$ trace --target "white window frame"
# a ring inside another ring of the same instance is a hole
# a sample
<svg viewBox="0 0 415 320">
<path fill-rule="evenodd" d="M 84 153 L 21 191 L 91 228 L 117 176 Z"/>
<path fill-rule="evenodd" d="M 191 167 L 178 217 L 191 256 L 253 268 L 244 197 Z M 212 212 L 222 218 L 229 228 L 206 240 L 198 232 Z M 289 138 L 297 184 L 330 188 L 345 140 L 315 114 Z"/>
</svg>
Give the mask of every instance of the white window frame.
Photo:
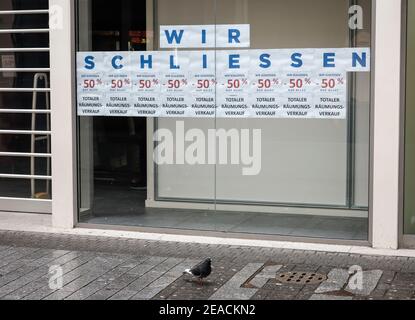
<svg viewBox="0 0 415 320">
<path fill-rule="evenodd" d="M 397 249 L 399 236 L 400 184 L 401 82 L 401 62 L 402 2 L 398 0 L 373 0 L 375 28 L 372 32 L 374 39 L 372 50 L 373 60 L 373 87 L 371 149 L 370 208 L 370 244 L 376 248 Z M 51 118 L 52 134 L 52 152 L 53 156 L 52 169 L 53 196 L 52 207 L 54 227 L 65 228 L 73 228 L 77 222 L 77 185 L 76 138 L 75 85 L 75 18 L 74 1 L 66 0 L 50 0 L 50 7 L 59 6 L 63 15 L 62 29 L 52 29 L 50 33 L 51 63 L 51 101 L 53 113 Z"/>
</svg>

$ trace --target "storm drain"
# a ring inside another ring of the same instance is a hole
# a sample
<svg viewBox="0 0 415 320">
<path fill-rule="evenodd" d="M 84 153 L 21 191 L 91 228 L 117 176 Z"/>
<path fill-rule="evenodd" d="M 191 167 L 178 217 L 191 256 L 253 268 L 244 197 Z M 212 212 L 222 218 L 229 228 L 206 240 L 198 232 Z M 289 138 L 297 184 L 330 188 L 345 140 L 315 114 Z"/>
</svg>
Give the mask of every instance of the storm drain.
<svg viewBox="0 0 415 320">
<path fill-rule="evenodd" d="M 303 272 L 299 271 L 297 272 L 288 272 L 277 274 L 276 279 L 277 281 L 281 283 L 298 284 L 306 285 L 307 284 L 317 284 L 322 282 L 326 280 L 328 276 L 321 274 L 309 272 Z"/>
</svg>

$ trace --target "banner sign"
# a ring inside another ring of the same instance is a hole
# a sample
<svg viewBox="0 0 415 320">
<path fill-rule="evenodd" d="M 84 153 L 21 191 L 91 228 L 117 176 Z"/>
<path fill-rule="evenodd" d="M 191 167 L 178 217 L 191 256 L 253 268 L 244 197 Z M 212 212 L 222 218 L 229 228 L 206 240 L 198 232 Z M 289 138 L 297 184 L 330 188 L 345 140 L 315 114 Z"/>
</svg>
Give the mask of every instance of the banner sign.
<svg viewBox="0 0 415 320">
<path fill-rule="evenodd" d="M 296 49 L 188 50 L 132 52 L 77 52 L 77 107 L 79 116 L 179 117 L 207 118 L 211 117 L 232 118 L 299 118 L 346 119 L 348 101 L 347 90 L 347 72 L 370 72 L 370 48 L 330 48 L 328 49 Z M 194 41 L 192 34 L 182 33 L 182 43 L 189 47 Z M 242 30 L 239 34 L 239 44 L 246 45 Z M 208 37 L 205 46 L 210 46 Z"/>
<path fill-rule="evenodd" d="M 176 26 L 160 26 L 160 49 L 177 48 L 250 48 L 250 24 L 243 24 L 241 25 L 198 25 Z"/>
</svg>

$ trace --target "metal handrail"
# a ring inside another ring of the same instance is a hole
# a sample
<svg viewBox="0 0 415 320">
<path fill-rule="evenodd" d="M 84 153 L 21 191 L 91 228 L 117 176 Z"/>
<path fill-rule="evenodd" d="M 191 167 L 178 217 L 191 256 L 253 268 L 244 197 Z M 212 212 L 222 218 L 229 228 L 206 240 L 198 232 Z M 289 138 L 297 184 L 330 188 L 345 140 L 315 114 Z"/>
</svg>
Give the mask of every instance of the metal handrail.
<svg viewBox="0 0 415 320">
<path fill-rule="evenodd" d="M 50 72 L 50 68 L 0 68 L 0 72 Z"/>
<path fill-rule="evenodd" d="M 52 178 L 51 176 L 35 175 L 14 174 L 0 174 L 0 178 L 15 179 L 25 179 L 44 180 L 51 180 Z"/>
<path fill-rule="evenodd" d="M 25 113 L 32 114 L 30 113 L 45 114 L 50 114 L 51 112 L 50 108 L 49 110 L 43 109 L 45 110 L 39 109 L 35 110 L 31 109 L 0 109 L 0 113 Z"/>
<path fill-rule="evenodd" d="M 4 15 L 19 14 L 48 14 L 50 10 L 46 9 L 35 9 L 33 10 L 4 10 L 0 11 L 0 15 Z"/>
<path fill-rule="evenodd" d="M 14 152 L 0 152 L 0 157 L 33 157 L 31 156 L 38 158 L 49 158 L 53 155 L 49 153 L 32 153 Z"/>
<path fill-rule="evenodd" d="M 50 92 L 50 88 L 0 88 L 0 92 Z"/>
<path fill-rule="evenodd" d="M 31 134 L 31 153 L 36 153 L 36 141 L 40 139 L 46 139 L 47 149 L 47 153 L 50 154 L 51 152 L 50 139 L 50 135 L 45 135 L 42 137 L 38 137 L 37 138 L 35 134 Z M 43 80 L 45 88 L 49 87 L 48 76 L 46 73 L 35 73 L 33 83 L 33 88 L 38 89 L 39 80 Z M 38 90 L 34 90 L 32 98 L 32 110 L 37 110 L 37 100 Z M 31 175 L 35 175 L 35 156 L 30 156 L 30 169 Z M 32 198 L 36 198 L 36 189 L 35 180 L 33 177 L 31 180 L 31 194 Z M 36 132 L 36 113 L 32 113 L 31 124 L 31 130 Z M 51 158 L 47 158 L 46 170 L 48 175 L 50 175 L 51 169 Z M 46 99 L 46 109 L 50 111 L 50 101 L 49 95 L 46 91 L 45 101 Z M 46 117 L 47 129 L 50 133 L 50 114 L 47 114 Z M 50 192 L 50 181 L 47 181 L 45 193 L 48 195 Z"/>
<path fill-rule="evenodd" d="M 50 48 L 0 48 L 0 52 L 49 52 L 50 50 Z"/>
<path fill-rule="evenodd" d="M 6 134 L 25 135 L 32 135 L 30 134 L 39 135 L 51 135 L 51 131 L 47 131 L 41 130 L 43 131 L 33 130 L 5 130 L 1 129 L 0 132 L 0 134 Z"/>
<path fill-rule="evenodd" d="M 51 29 L 47 28 L 40 28 L 38 29 L 0 29 L 0 34 L 8 34 L 25 33 L 49 33 Z"/>
</svg>

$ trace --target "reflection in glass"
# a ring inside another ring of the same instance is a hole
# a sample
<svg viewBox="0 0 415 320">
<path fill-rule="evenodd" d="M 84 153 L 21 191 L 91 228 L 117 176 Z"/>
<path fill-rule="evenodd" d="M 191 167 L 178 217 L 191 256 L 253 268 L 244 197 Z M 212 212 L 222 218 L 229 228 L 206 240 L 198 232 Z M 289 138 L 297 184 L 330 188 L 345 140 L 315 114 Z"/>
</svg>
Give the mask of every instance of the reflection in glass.
<svg viewBox="0 0 415 320">
<path fill-rule="evenodd" d="M 348 91 L 348 108 L 347 119 L 337 120 L 303 119 L 232 119 L 160 118 L 156 119 L 97 117 L 79 117 L 80 182 L 80 221 L 91 223 L 211 231 L 356 240 L 368 240 L 368 218 L 370 103 L 370 73 L 350 75 Z M 78 0 L 79 31 L 79 51 L 95 51 L 160 50 L 159 26 L 175 25 L 250 24 L 251 49 L 371 47 L 371 1 L 325 0 L 314 1 L 302 0 L 230 0 L 226 1 L 192 0 L 120 1 L 120 7 L 98 5 L 96 0 Z M 244 176 L 239 165 L 188 164 L 156 165 L 148 155 L 158 144 L 153 142 L 154 131 L 167 128 L 175 135 L 179 121 L 185 130 L 197 128 L 207 136 L 209 130 L 262 129 L 262 170 L 257 176 Z M 363 30 L 350 30 L 348 25 L 349 9 L 352 2 L 362 6 L 365 16 Z M 182 49 L 178 49 L 175 55 L 179 56 Z"/>
</svg>

